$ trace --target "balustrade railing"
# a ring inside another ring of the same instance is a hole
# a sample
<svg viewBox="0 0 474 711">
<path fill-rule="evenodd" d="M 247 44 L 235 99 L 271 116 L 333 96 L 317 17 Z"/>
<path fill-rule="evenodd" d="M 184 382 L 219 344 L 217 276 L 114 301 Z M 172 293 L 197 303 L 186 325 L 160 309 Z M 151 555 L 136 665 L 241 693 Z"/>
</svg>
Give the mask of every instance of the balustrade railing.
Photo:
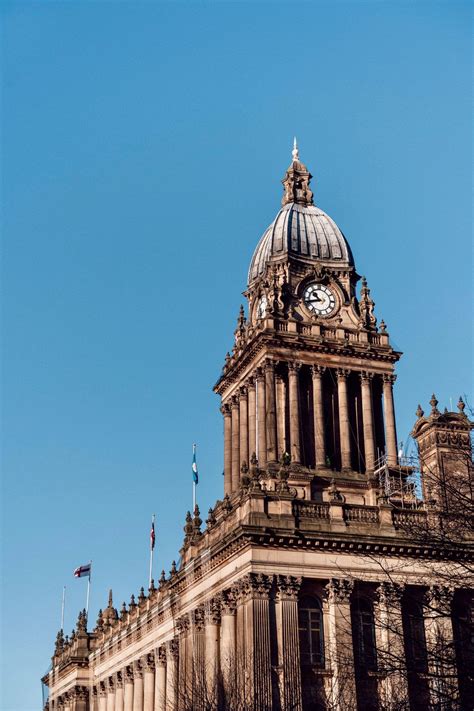
<svg viewBox="0 0 474 711">
<path fill-rule="evenodd" d="M 295 501 L 293 504 L 293 514 L 301 518 L 318 519 L 322 520 L 329 519 L 329 504 L 325 503 L 302 501 Z"/>
<path fill-rule="evenodd" d="M 414 527 L 426 526 L 426 511 L 422 510 L 408 509 L 396 509 L 392 511 L 393 525 L 397 528 L 404 528 L 411 529 Z"/>
<path fill-rule="evenodd" d="M 377 507 L 373 507 L 361 505 L 354 505 L 346 504 L 344 507 L 344 519 L 348 522 L 375 524 L 379 522 L 379 511 Z"/>
</svg>

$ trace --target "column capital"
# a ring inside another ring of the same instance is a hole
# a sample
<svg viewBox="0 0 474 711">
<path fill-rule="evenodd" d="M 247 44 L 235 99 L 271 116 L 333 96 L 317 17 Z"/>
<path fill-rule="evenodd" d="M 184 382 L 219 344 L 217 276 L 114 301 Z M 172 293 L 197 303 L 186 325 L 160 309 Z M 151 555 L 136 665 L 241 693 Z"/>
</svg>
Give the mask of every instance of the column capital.
<svg viewBox="0 0 474 711">
<path fill-rule="evenodd" d="M 199 606 L 199 607 L 192 611 L 191 615 L 192 621 L 193 629 L 198 632 L 203 631 L 204 627 L 205 614 L 205 610 L 203 606 Z"/>
<path fill-rule="evenodd" d="M 247 399 L 248 393 L 246 385 L 244 383 L 239 389 L 239 400 L 246 399 Z"/>
<path fill-rule="evenodd" d="M 87 686 L 81 685 L 77 685 L 73 687 L 70 693 L 70 697 L 72 700 L 83 701 L 87 701 L 89 697 L 89 690 Z"/>
<path fill-rule="evenodd" d="M 241 580 L 237 582 L 238 587 L 239 601 L 244 602 L 250 599 L 268 599 L 270 589 L 272 584 L 273 576 L 269 576 L 261 574 L 250 573 L 244 576 Z"/>
<path fill-rule="evenodd" d="M 115 692 L 116 686 L 116 679 L 114 674 L 107 679 L 107 685 L 108 691 L 112 693 Z"/>
<path fill-rule="evenodd" d="M 216 625 L 220 624 L 221 618 L 221 606 L 222 598 L 220 595 L 216 595 L 215 597 L 207 601 L 205 608 L 205 620 L 207 624 L 212 624 Z"/>
<path fill-rule="evenodd" d="M 301 369 L 301 365 L 303 365 L 299 362 L 289 362 L 288 365 L 288 370 L 289 374 L 296 375 L 299 371 Z"/>
<path fill-rule="evenodd" d="M 384 373 L 383 376 L 383 383 L 389 385 L 393 385 L 397 379 L 397 375 L 395 374 L 390 374 Z"/>
<path fill-rule="evenodd" d="M 397 606 L 401 603 L 405 585 L 389 582 L 383 582 L 379 584 L 376 593 L 378 602 L 388 607 Z"/>
<path fill-rule="evenodd" d="M 107 680 L 101 680 L 103 681 L 99 681 L 99 687 L 98 692 L 100 697 L 104 697 L 107 696 L 108 691 L 107 684 Z"/>
<path fill-rule="evenodd" d="M 349 369 L 341 368 L 337 368 L 336 371 L 336 375 L 338 380 L 346 380 L 348 376 L 349 376 L 351 371 Z"/>
<path fill-rule="evenodd" d="M 239 408 L 239 402 L 240 398 L 238 394 L 236 394 L 231 397 L 231 407 L 232 409 L 236 409 Z"/>
<path fill-rule="evenodd" d="M 374 373 L 373 373 L 369 371 L 361 371 L 360 374 L 360 378 L 362 383 L 370 383 L 374 377 Z"/>
<path fill-rule="evenodd" d="M 318 364 L 315 364 L 311 366 L 311 371 L 312 377 L 313 379 L 317 378 L 321 378 L 324 373 L 326 369 L 326 367 Z"/>
<path fill-rule="evenodd" d="M 155 666 L 162 666 L 160 667 L 166 666 L 166 648 L 165 646 L 161 646 L 155 649 Z"/>
<path fill-rule="evenodd" d="M 179 646 L 178 641 L 175 637 L 166 643 L 166 652 L 168 660 L 177 660 L 179 655 Z"/>
<path fill-rule="evenodd" d="M 247 388 L 247 390 L 253 389 L 254 391 L 255 387 L 255 374 L 253 374 L 249 376 L 245 382 L 245 384 Z"/>
<path fill-rule="evenodd" d="M 139 659 L 138 659 L 133 662 L 133 675 L 134 679 L 139 679 L 143 677 L 143 671 L 144 671 L 141 660 Z"/>
<path fill-rule="evenodd" d="M 264 367 L 260 366 L 256 368 L 255 375 L 257 382 L 260 381 L 264 380 L 265 376 L 264 369 Z"/>
<path fill-rule="evenodd" d="M 190 623 L 188 615 L 184 615 L 182 616 L 176 620 L 176 628 L 179 635 L 184 635 L 188 633 L 190 625 Z"/>
<path fill-rule="evenodd" d="M 425 592 L 425 606 L 431 607 L 431 611 L 440 615 L 451 615 L 451 605 L 455 590 L 454 586 L 443 586 L 433 585 Z"/>
<path fill-rule="evenodd" d="M 230 417 L 231 415 L 231 408 L 229 404 L 227 403 L 223 403 L 220 408 L 220 410 L 223 416 L 226 417 Z"/>
<path fill-rule="evenodd" d="M 153 672 L 155 669 L 155 660 L 153 652 L 148 654 L 144 655 L 141 659 L 141 664 L 144 671 L 145 672 Z"/>
<path fill-rule="evenodd" d="M 265 371 L 270 371 L 270 372 L 274 371 L 276 365 L 274 360 L 270 358 L 266 358 L 264 362 L 264 366 L 263 366 Z"/>
<path fill-rule="evenodd" d="M 119 688 L 123 688 L 123 672 L 121 671 L 117 671 L 115 674 L 115 685 L 117 689 Z"/>
<path fill-rule="evenodd" d="M 236 586 L 233 586 L 232 588 L 224 592 L 222 596 L 221 603 L 221 615 L 236 615 L 237 593 Z"/>
<path fill-rule="evenodd" d="M 133 671 L 133 667 L 131 665 L 127 665 L 123 671 L 123 675 L 124 683 L 133 683 L 134 675 Z"/>
<path fill-rule="evenodd" d="M 297 600 L 299 591 L 302 583 L 302 577 L 284 576 L 276 575 L 277 597 L 280 600 Z"/>
<path fill-rule="evenodd" d="M 333 578 L 325 587 L 325 592 L 329 602 L 334 603 L 348 602 L 352 593 L 354 582 L 348 579 L 337 579 Z"/>
</svg>

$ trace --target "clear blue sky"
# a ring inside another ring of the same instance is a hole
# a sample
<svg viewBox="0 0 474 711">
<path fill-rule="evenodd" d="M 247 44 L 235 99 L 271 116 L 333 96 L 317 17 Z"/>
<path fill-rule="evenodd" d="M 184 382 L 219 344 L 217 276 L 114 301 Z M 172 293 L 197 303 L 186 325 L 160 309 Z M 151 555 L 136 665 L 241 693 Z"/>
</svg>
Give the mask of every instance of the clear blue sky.
<svg viewBox="0 0 474 711">
<path fill-rule="evenodd" d="M 222 426 L 218 400 L 212 391 L 231 340 L 251 255 L 258 239 L 279 208 L 282 177 L 290 159 L 292 136 L 298 135 L 301 156 L 313 172 L 316 203 L 335 219 L 351 243 L 359 273 L 367 275 L 379 318 L 383 317 L 396 344 L 405 354 L 398 369 L 396 400 L 400 439 L 408 437 L 418 402 L 426 406 L 434 389 L 442 406 L 471 391 L 472 275 L 470 192 L 470 4 L 457 2 L 278 3 L 34 2 L 2 2 L 3 46 L 3 418 L 3 695 L 2 711 L 32 711 L 40 708 L 40 677 L 47 668 L 59 622 L 62 585 L 67 584 L 66 631 L 70 631 L 85 600 L 86 582 L 72 577 L 74 567 L 93 558 L 92 621 L 112 585 L 117 606 L 147 581 L 149 517 L 157 513 L 156 570 L 178 557 L 186 509 L 191 506 L 191 443 L 198 442 L 199 500 L 205 513 L 222 493 Z"/>
</svg>

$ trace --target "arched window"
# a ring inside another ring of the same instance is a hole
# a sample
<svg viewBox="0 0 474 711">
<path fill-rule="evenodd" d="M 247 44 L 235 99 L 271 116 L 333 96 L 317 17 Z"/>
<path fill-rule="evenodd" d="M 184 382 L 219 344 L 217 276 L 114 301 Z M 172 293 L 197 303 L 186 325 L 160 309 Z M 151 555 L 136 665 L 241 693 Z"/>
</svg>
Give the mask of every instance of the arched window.
<svg viewBox="0 0 474 711">
<path fill-rule="evenodd" d="M 299 631 L 301 664 L 304 666 L 313 666 L 324 667 L 324 647 L 323 620 L 321 604 L 317 597 L 310 596 L 303 596 L 299 603 Z"/>
<path fill-rule="evenodd" d="M 355 661 L 357 667 L 361 670 L 368 671 L 376 671 L 377 663 L 375 633 L 375 629 L 373 607 L 369 600 L 361 597 L 356 599 L 353 604 L 352 613 L 354 649 Z"/>
<path fill-rule="evenodd" d="M 453 621 L 455 646 L 460 696 L 465 708 L 469 708 L 469 703 L 474 697 L 474 675 L 472 670 L 474 669 L 474 605 L 472 600 L 461 594 L 455 600 L 453 608 Z"/>
</svg>

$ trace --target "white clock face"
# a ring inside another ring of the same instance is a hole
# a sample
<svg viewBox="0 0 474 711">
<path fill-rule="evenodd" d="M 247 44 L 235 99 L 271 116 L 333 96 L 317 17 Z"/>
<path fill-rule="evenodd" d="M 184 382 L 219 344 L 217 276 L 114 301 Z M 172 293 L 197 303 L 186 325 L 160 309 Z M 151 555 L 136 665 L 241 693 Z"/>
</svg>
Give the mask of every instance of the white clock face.
<svg viewBox="0 0 474 711">
<path fill-rule="evenodd" d="M 316 315 L 326 317 L 331 315 L 334 311 L 336 307 L 336 300 L 334 295 L 330 289 L 322 284 L 312 283 L 304 290 L 304 302 L 307 308 Z"/>
<path fill-rule="evenodd" d="M 257 318 L 264 318 L 266 314 L 267 308 L 267 301 L 266 296 L 262 296 L 262 297 L 259 302 L 257 308 Z"/>
</svg>

